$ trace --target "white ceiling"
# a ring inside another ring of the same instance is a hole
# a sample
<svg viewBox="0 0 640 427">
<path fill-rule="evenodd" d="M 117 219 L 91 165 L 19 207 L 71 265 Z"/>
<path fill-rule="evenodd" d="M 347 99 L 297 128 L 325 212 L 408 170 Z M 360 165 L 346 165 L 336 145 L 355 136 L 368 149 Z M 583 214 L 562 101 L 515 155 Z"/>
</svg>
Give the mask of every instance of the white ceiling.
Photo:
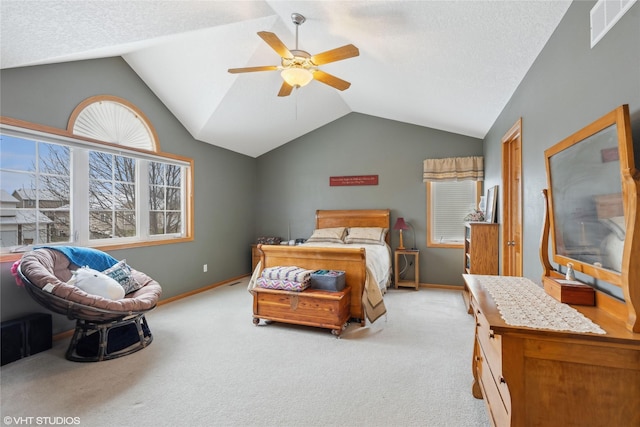
<svg viewBox="0 0 640 427">
<path fill-rule="evenodd" d="M 1 69 L 120 55 L 197 140 L 256 157 L 351 112 L 361 113 L 475 137 L 483 138 L 566 12 L 571 0 L 413 1 L 148 1 L 64 1 L 0 0 Z M 276 97 L 282 81 L 277 71 L 229 75 L 228 68 L 279 64 L 279 57 L 256 33 L 260 31 L 274 31 L 290 49 L 295 48 L 295 27 L 290 18 L 292 12 L 302 13 L 308 20 L 299 28 L 299 48 L 315 54 L 351 43 L 360 49 L 360 56 L 322 66 L 322 70 L 353 83 L 344 93 L 314 80 L 288 97 Z"/>
</svg>

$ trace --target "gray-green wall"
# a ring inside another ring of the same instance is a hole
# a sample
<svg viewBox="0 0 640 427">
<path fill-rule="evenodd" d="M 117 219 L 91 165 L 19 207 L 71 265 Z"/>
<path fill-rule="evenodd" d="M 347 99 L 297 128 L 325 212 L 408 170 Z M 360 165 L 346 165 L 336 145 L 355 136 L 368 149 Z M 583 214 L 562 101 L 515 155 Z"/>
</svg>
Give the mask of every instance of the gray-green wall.
<svg viewBox="0 0 640 427">
<path fill-rule="evenodd" d="M 164 299 L 249 272 L 249 245 L 260 235 L 271 235 L 305 237 L 312 233 L 315 209 L 352 208 L 391 208 L 393 222 L 401 215 L 414 226 L 416 246 L 421 250 L 421 281 L 427 283 L 461 284 L 462 250 L 426 248 L 425 189 L 420 176 L 423 158 L 485 154 L 486 187 L 501 184 L 501 138 L 519 117 L 523 117 L 524 275 L 537 280 L 541 274 L 538 251 L 543 203 L 539 191 L 546 186 L 543 150 L 621 104 L 630 104 L 635 141 L 640 141 L 640 4 L 636 4 L 593 50 L 589 46 L 589 12 L 594 2 L 573 2 L 562 22 L 483 141 L 477 139 L 353 113 L 255 159 L 195 141 L 123 60 L 116 58 L 4 70 L 0 71 L 0 114 L 65 129 L 69 115 L 78 103 L 91 95 L 106 94 L 123 97 L 139 107 L 156 127 L 163 151 L 195 158 L 195 242 L 116 251 L 112 254 L 153 275 L 163 285 Z M 3 320 L 42 309 L 14 284 L 7 263 L 0 265 L 0 313 Z M 329 187 L 329 176 L 379 174 L 379 185 L 363 187 Z M 72 323 L 57 315 L 53 332 L 69 329 Z M 413 246 L 413 233 L 405 233 L 405 246 Z M 398 246 L 398 234 L 392 231 L 392 247 Z M 201 272 L 206 262 L 210 272 Z"/>
<path fill-rule="evenodd" d="M 482 155 L 482 140 L 356 113 L 352 113 L 326 126 L 305 135 L 258 158 L 258 197 L 260 214 L 257 219 L 257 229 L 260 234 L 287 237 L 290 226 L 291 238 L 309 237 L 314 229 L 316 209 L 364 209 L 391 208 L 391 227 L 398 217 L 403 217 L 412 225 L 415 232 L 415 245 L 420 251 L 420 278 L 422 283 L 462 285 L 463 255 L 462 249 L 426 248 L 426 190 L 422 178 L 423 159 L 430 158 Z M 329 186 L 329 176 L 347 176 L 351 175 L 379 175 L 379 184 L 372 186 Z M 414 235 L 410 230 L 404 233 L 404 245 L 411 248 L 414 244 Z M 399 244 L 399 233 L 392 231 L 392 249 Z"/>
<path fill-rule="evenodd" d="M 2 70 L 0 76 L 0 113 L 5 116 L 59 128 L 66 129 L 70 114 L 79 103 L 88 97 L 101 94 L 118 96 L 128 100 L 145 113 L 156 129 L 162 151 L 193 158 L 195 175 L 195 241 L 186 243 L 138 248 L 110 252 L 117 259 L 125 259 L 136 268 L 149 274 L 160 282 L 163 288 L 163 299 L 248 273 L 250 269 L 249 245 L 255 238 L 254 226 L 256 186 L 255 159 L 194 140 L 171 113 L 121 58 L 106 59 Z M 29 298 L 25 290 L 17 287 L 9 271 L 10 263 L 3 263 L 0 270 L 1 278 L 0 308 L 2 321 L 30 312 L 44 310 Z M 65 317 L 55 315 L 54 333 L 69 329 L 73 325 Z M 203 273 L 203 264 L 208 264 L 208 273 Z"/>
<path fill-rule="evenodd" d="M 638 131 L 640 127 L 640 3 L 636 3 L 594 48 L 590 49 L 590 29 L 589 12 L 595 3 L 590 1 L 575 1 L 569 8 L 562 21 L 498 118 L 484 140 L 486 186 L 501 185 L 501 139 L 517 120 L 522 116 L 523 202 L 524 276 L 539 281 L 542 271 L 538 253 L 544 206 L 541 190 L 547 187 L 544 150 L 584 127 L 622 104 L 629 104 L 636 151 L 640 153 L 640 135 Z"/>
</svg>

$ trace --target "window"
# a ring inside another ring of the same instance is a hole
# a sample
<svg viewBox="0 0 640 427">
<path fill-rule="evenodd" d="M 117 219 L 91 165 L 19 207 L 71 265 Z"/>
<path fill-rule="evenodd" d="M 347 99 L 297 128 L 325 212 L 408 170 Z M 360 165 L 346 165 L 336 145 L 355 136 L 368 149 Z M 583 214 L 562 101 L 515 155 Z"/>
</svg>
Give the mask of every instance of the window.
<svg viewBox="0 0 640 427">
<path fill-rule="evenodd" d="M 68 242 L 69 231 L 68 226 L 70 213 L 69 209 L 70 193 L 70 148 L 61 145 L 42 142 L 1 134 L 0 139 L 0 180 L 1 184 L 0 211 L 0 241 L 3 253 L 8 248 L 36 243 L 49 243 Z"/>
<path fill-rule="evenodd" d="M 191 240 L 193 227 L 191 190 L 193 169 L 193 160 L 149 151 L 156 149 L 158 143 L 148 136 L 146 141 L 137 133 L 135 148 L 112 143 L 104 144 L 59 130 L 10 119 L 2 118 L 0 133 L 0 255 L 3 261 L 11 259 L 6 254 L 28 250 L 30 245 L 65 244 L 119 248 Z M 84 117 L 74 113 L 74 117 Z M 126 120 L 131 120 L 129 112 Z"/>
<path fill-rule="evenodd" d="M 463 247 L 464 237 L 464 218 L 478 206 L 479 198 L 481 191 L 481 181 L 454 181 L 426 182 L 427 202 L 427 247 Z"/>
<path fill-rule="evenodd" d="M 155 162 L 151 162 L 149 172 L 150 195 L 149 200 L 150 214 L 149 233 L 153 235 L 158 235 L 176 233 L 181 229 L 182 219 L 180 214 L 182 207 L 181 187 L 182 177 L 182 172 L 177 166 Z"/>
</svg>

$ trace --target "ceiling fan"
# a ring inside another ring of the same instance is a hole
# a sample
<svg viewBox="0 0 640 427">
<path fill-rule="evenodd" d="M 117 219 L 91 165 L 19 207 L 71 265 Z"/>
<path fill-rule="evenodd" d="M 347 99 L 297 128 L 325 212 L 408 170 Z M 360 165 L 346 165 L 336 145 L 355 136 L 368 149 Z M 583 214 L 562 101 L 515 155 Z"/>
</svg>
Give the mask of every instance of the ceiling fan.
<svg viewBox="0 0 640 427">
<path fill-rule="evenodd" d="M 275 33 L 263 31 L 257 33 L 272 49 L 281 56 L 281 65 L 238 68 L 228 69 L 229 73 L 241 73 L 280 70 L 284 81 L 277 96 L 283 97 L 290 95 L 293 89 L 304 86 L 314 79 L 342 91 L 350 87 L 351 83 L 318 69 L 318 66 L 360 55 L 357 47 L 350 44 L 311 56 L 308 52 L 298 49 L 298 27 L 307 20 L 300 13 L 292 13 L 291 17 L 296 29 L 296 49 L 289 50 Z"/>
</svg>

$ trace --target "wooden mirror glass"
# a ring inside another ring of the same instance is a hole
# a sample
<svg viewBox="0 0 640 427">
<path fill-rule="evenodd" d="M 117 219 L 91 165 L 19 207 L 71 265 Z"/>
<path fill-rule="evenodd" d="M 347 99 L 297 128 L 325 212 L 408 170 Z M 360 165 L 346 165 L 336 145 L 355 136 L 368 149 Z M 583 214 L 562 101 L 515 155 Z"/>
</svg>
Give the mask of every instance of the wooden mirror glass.
<svg viewBox="0 0 640 427">
<path fill-rule="evenodd" d="M 551 241 L 552 261 L 565 268 L 570 262 L 575 271 L 621 288 L 625 302 L 634 313 L 632 300 L 640 298 L 640 283 L 636 283 L 639 269 L 635 267 L 634 259 L 638 254 L 638 229 L 637 225 L 638 173 L 635 166 L 628 105 L 623 105 L 614 110 L 545 151 L 548 186 L 548 225 Z M 636 329 L 639 323 L 635 319 L 629 319 Z M 549 269 L 545 265 L 545 274 L 549 275 Z"/>
<path fill-rule="evenodd" d="M 549 200 L 553 257 L 554 261 L 565 266 L 571 261 L 575 269 L 595 277 L 607 278 L 619 286 L 619 280 L 614 279 L 622 272 L 622 255 L 626 233 L 622 192 L 622 175 L 624 170 L 634 167 L 628 120 L 628 115 L 614 113 L 608 115 L 545 151 L 549 188 Z"/>
</svg>

